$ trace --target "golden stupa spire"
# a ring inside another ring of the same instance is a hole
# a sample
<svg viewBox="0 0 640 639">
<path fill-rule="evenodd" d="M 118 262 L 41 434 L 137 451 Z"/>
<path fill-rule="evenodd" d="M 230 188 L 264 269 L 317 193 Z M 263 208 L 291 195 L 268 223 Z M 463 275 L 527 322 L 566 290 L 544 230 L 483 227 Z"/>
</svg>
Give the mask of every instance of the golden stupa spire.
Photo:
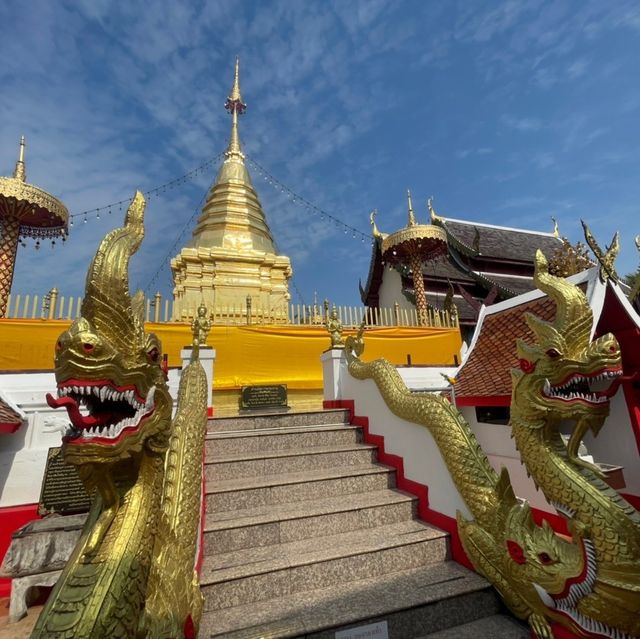
<svg viewBox="0 0 640 639">
<path fill-rule="evenodd" d="M 412 202 L 410 190 L 407 190 L 408 206 L 408 226 L 414 226 L 416 225 L 416 221 L 412 205 Z"/>
<path fill-rule="evenodd" d="M 242 100 L 239 82 L 239 57 L 236 57 L 234 80 L 231 91 L 225 103 L 225 108 L 232 114 L 232 126 L 230 140 L 228 147 L 225 153 L 227 158 L 233 157 L 244 161 L 244 155 L 241 148 L 238 131 L 238 116 L 244 113 L 246 109 L 246 105 Z"/>
<path fill-rule="evenodd" d="M 19 159 L 17 160 L 14 172 L 13 177 L 23 182 L 27 181 L 26 180 L 26 173 L 24 160 L 25 146 L 25 138 L 22 134 L 20 142 Z"/>
</svg>

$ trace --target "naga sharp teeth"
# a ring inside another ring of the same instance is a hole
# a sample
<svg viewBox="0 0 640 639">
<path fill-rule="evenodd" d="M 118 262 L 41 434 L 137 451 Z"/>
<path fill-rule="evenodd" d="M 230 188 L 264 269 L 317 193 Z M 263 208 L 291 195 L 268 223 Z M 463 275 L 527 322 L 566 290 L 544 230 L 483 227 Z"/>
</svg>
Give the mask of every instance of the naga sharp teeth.
<svg viewBox="0 0 640 639">
<path fill-rule="evenodd" d="M 154 397 L 156 389 L 155 385 L 153 386 L 152 386 L 148 392 L 147 397 L 145 403 L 145 409 L 147 410 L 151 409 L 154 405 Z"/>
<path fill-rule="evenodd" d="M 548 395 L 551 393 L 551 386 L 549 380 L 546 378 L 545 377 L 544 384 L 544 393 Z"/>
</svg>

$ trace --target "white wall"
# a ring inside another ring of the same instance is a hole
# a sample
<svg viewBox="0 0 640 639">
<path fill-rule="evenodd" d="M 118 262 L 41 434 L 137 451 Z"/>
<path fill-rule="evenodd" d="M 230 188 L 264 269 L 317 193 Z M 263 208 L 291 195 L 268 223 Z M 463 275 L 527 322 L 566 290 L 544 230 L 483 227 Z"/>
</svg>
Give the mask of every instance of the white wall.
<svg viewBox="0 0 640 639">
<path fill-rule="evenodd" d="M 470 426 L 495 471 L 500 472 L 502 467 L 506 467 L 509 473 L 512 486 L 516 495 L 528 501 L 533 507 L 550 512 L 555 514 L 555 509 L 549 505 L 541 491 L 536 488 L 532 479 L 527 476 L 526 470 L 521 461 L 520 455 L 516 449 L 514 440 L 511 436 L 511 429 L 509 425 L 483 423 L 477 421 L 474 407 L 460 407 L 461 412 Z"/>
<path fill-rule="evenodd" d="M 467 517 L 470 517 L 470 513 L 457 491 L 437 446 L 428 430 L 424 427 L 398 418 L 389 410 L 381 396 L 374 381 L 370 380 L 355 380 L 346 370 L 344 353 L 333 351 L 338 357 L 323 359 L 325 375 L 338 380 L 337 385 L 329 385 L 329 388 L 338 388 L 337 396 L 325 396 L 325 399 L 354 399 L 356 415 L 369 417 L 369 432 L 385 437 L 385 451 L 402 457 L 404 461 L 405 478 L 428 485 L 429 489 L 429 506 L 435 510 L 454 518 L 458 509 Z M 415 375 L 415 369 L 399 368 L 401 375 L 410 381 L 411 386 L 423 387 L 429 382 Z M 434 374 L 434 368 L 417 370 L 429 370 L 430 374 Z M 333 371 L 328 371 L 326 367 L 334 365 Z M 451 371 L 449 367 L 442 371 Z"/>
<path fill-rule="evenodd" d="M 17 373 L 0 375 L 0 388 L 27 416 L 27 423 L 21 426 L 18 431 L 12 434 L 0 434 L 0 508 L 39 502 L 41 485 L 44 472 L 48 449 L 61 444 L 61 431 L 45 432 L 55 424 L 67 424 L 66 414 L 52 409 L 46 404 L 45 397 L 48 392 L 55 393 L 56 385 L 53 372 L 45 373 Z M 172 368 L 169 372 L 169 385 L 172 398 L 176 398 L 179 379 L 179 370 Z"/>
<path fill-rule="evenodd" d="M 385 308 L 392 308 L 397 301 L 401 309 L 415 309 L 414 305 L 410 303 L 402 293 L 402 283 L 400 274 L 396 270 L 385 267 L 384 272 L 379 290 L 379 306 Z"/>
<path fill-rule="evenodd" d="M 331 379 L 332 383 L 325 386 L 325 399 L 354 400 L 356 415 L 369 418 L 370 433 L 385 436 L 385 451 L 403 457 L 406 478 L 428 485 L 430 506 L 437 511 L 453 517 L 458 509 L 468 516 L 468 511 L 453 482 L 437 446 L 427 428 L 398 418 L 389 410 L 373 380 L 357 380 L 348 373 L 344 352 L 334 350 L 324 354 L 323 365 L 325 379 Z M 461 407 L 461 411 L 495 470 L 499 473 L 503 466 L 507 468 L 515 494 L 529 502 L 533 507 L 552 513 L 556 512 L 528 476 L 512 437 L 509 425 L 478 423 L 474 407 Z M 596 461 L 623 466 L 627 488 L 623 491 L 640 496 L 640 465 L 638 461 L 638 451 L 622 390 L 619 391 L 612 401 L 611 413 L 598 438 L 588 435 L 585 440 L 588 451 Z M 398 371 L 410 390 L 442 387 L 441 371 L 450 376 L 456 369 L 428 367 L 399 367 Z"/>
</svg>

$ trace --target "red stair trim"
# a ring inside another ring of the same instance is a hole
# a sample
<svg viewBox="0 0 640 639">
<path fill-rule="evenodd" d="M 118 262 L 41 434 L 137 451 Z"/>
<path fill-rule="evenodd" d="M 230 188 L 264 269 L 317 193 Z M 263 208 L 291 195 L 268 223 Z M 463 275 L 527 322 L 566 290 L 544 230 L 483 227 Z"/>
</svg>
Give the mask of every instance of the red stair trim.
<svg viewBox="0 0 640 639">
<path fill-rule="evenodd" d="M 365 443 L 376 446 L 378 450 L 377 458 L 380 463 L 393 467 L 396 472 L 396 482 L 397 488 L 418 497 L 418 515 L 420 519 L 449 533 L 452 558 L 459 563 L 472 570 L 474 569 L 463 548 L 458 531 L 456 519 L 435 510 L 429 507 L 428 486 L 406 478 L 404 471 L 404 461 L 402 457 L 385 451 L 384 436 L 374 434 L 370 432 L 368 417 L 355 415 L 354 400 L 323 400 L 323 406 L 327 409 L 347 409 L 350 414 L 350 424 L 362 428 Z"/>
<path fill-rule="evenodd" d="M 38 504 L 27 504 L 0 508 L 0 564 L 3 559 L 10 545 L 13 533 L 19 528 L 33 520 L 40 519 L 38 512 Z M 11 578 L 0 578 L 0 597 L 5 597 L 9 596 L 11 588 Z"/>
</svg>

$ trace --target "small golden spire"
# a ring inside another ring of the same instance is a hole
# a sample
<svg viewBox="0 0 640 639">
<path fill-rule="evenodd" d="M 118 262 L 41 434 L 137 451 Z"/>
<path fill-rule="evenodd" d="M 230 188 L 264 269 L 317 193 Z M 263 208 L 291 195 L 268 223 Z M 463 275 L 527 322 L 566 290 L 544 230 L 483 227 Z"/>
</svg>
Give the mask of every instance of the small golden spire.
<svg viewBox="0 0 640 639">
<path fill-rule="evenodd" d="M 412 205 L 412 202 L 410 190 L 407 190 L 408 206 L 408 226 L 414 226 L 416 225 L 416 221 Z"/>
<path fill-rule="evenodd" d="M 234 81 L 231 92 L 228 98 L 229 101 L 238 102 L 242 102 L 239 81 L 239 58 L 240 57 L 236 56 L 234 77 Z"/>
<path fill-rule="evenodd" d="M 26 180 L 26 172 L 24 160 L 25 148 L 25 137 L 26 136 L 22 135 L 20 141 L 19 159 L 17 160 L 15 168 L 13 177 L 23 182 L 27 181 Z"/>
<path fill-rule="evenodd" d="M 555 238 L 559 238 L 560 236 L 558 223 L 555 217 L 551 216 L 551 218 L 554 224 L 553 235 Z"/>
<path fill-rule="evenodd" d="M 241 148 L 238 131 L 238 115 L 243 114 L 246 109 L 246 105 L 242 100 L 239 81 L 239 57 L 236 57 L 234 79 L 233 85 L 230 93 L 226 100 L 225 107 L 232 115 L 232 125 L 230 141 L 227 150 L 225 154 L 227 157 L 234 156 L 243 160 L 244 156 Z"/>
</svg>

